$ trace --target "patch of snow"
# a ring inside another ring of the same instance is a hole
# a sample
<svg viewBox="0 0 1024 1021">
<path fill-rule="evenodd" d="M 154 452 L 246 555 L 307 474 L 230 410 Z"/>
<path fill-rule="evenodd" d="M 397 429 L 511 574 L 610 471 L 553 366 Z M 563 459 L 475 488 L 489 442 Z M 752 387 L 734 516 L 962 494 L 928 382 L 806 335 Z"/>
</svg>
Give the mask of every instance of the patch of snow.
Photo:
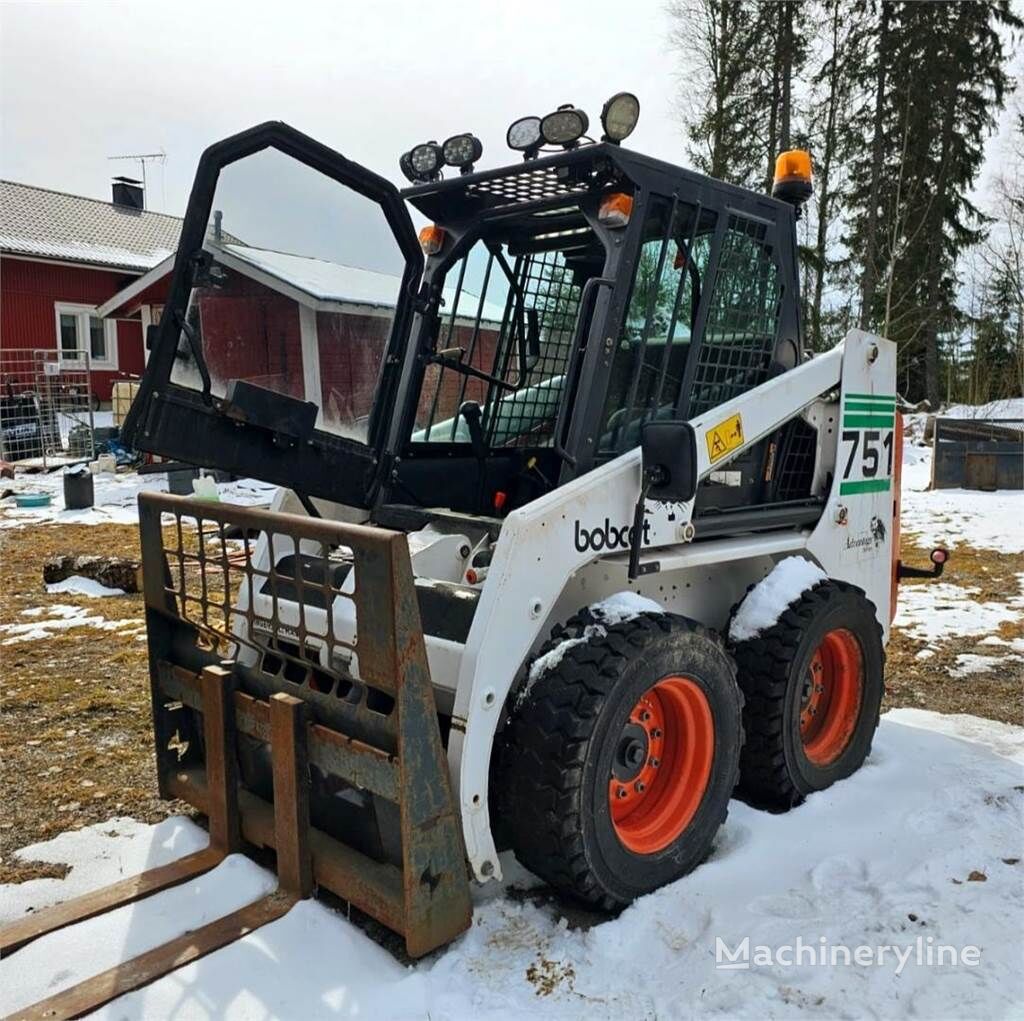
<svg viewBox="0 0 1024 1021">
<path fill-rule="evenodd" d="M 905 417 L 908 430 L 904 448 L 901 518 L 902 530 L 918 534 L 918 545 L 927 550 L 941 545 L 954 550 L 961 545 L 992 549 L 1010 553 L 1024 552 L 1024 530 L 1020 523 L 1024 516 L 1024 491 L 1003 490 L 988 492 L 959 489 L 930 490 L 932 451 L 930 446 L 915 446 L 916 437 L 923 437 L 925 415 Z M 984 417 L 989 407 L 957 406 L 955 417 Z M 1011 412 L 1019 405 L 1016 418 L 1024 411 L 1024 399 L 1016 402 L 994 402 L 1001 407 L 1006 403 Z M 967 409 L 984 414 L 967 415 Z"/>
<path fill-rule="evenodd" d="M 404 968 L 341 915 L 313 902 L 300 903 L 282 919 L 107 1006 L 96 1017 L 120 1021 L 163 1018 L 269 1021 L 280 1018 L 470 1018 L 489 1021 L 527 1016 L 562 1021 L 633 1018 L 1019 1017 L 1024 995 L 1022 912 L 1024 908 L 1020 847 L 1024 729 L 985 720 L 904 709 L 885 714 L 865 768 L 786 814 L 775 815 L 735 802 L 710 859 L 688 876 L 639 900 L 617 917 L 578 928 L 568 926 L 562 901 L 503 896 L 495 884 L 477 890 L 474 924 L 458 941 L 410 967 Z M 0 963 L 0 982 L 5 1008 L 24 1003 L 4 987 L 44 995 L 66 981 L 62 974 L 85 954 L 95 961 L 112 946 L 126 956 L 156 937 L 191 929 L 211 916 L 210 896 L 221 909 L 270 886 L 271 876 L 256 883 L 252 866 L 183 885 L 172 903 L 164 893 L 108 916 L 102 934 L 88 923 L 43 938 Z M 719 970 L 715 965 L 717 939 L 733 950 L 747 937 L 751 946 L 862 946 L 912 949 L 924 944 L 979 947 L 977 966 L 926 966 L 912 953 L 899 973 L 893 951 L 876 967 L 751 962 L 749 970 Z M 64 883 L 79 882 L 95 868 L 89 889 L 114 879 L 94 836 L 82 831 L 57 838 L 66 854 L 81 840 L 92 845 Z M 120 834 L 108 838 L 110 853 L 128 840 Z M 20 887 L 2 887 L 0 907 L 10 895 Z M 158 855 L 123 873 L 167 859 Z"/>
<path fill-rule="evenodd" d="M 921 584 L 907 584 L 900 587 L 896 614 L 892 627 L 905 631 L 911 638 L 927 643 L 940 642 L 950 635 L 965 637 L 981 637 L 995 630 L 1004 622 L 1017 620 L 1022 614 L 1008 604 L 976 599 L 978 588 L 960 586 L 947 582 L 929 582 Z"/>
<path fill-rule="evenodd" d="M 71 576 L 59 582 L 47 584 L 47 592 L 52 594 L 59 593 L 74 593 L 92 597 L 104 597 L 126 595 L 125 590 L 118 588 L 107 587 L 94 579 L 81 576 Z"/>
<path fill-rule="evenodd" d="M 167 492 L 168 484 L 165 472 L 140 475 L 136 472 L 102 473 L 94 476 L 94 506 L 88 509 L 68 510 L 64 508 L 62 476 L 60 472 L 30 474 L 19 471 L 14 480 L 4 480 L 4 487 L 17 492 L 28 490 L 50 493 L 52 498 L 50 507 L 32 508 L 15 508 L 12 499 L 0 504 L 0 528 L 16 528 L 49 523 L 93 525 L 98 524 L 132 524 L 138 521 L 137 500 L 141 492 Z M 242 479 L 216 485 L 221 502 L 247 506 L 269 507 L 278 490 L 277 486 L 253 479 Z"/>
<path fill-rule="evenodd" d="M 63 880 L 48 878 L 0 886 L 0 923 L 12 921 L 28 913 L 64 901 L 145 870 L 165 864 L 205 847 L 209 841 L 207 833 L 188 819 L 172 818 L 155 825 L 147 825 L 126 817 L 117 818 L 63 833 L 53 839 L 24 847 L 13 854 L 20 860 L 69 865 L 71 870 Z"/>
<path fill-rule="evenodd" d="M 805 592 L 828 577 L 818 565 L 801 557 L 791 556 L 780 561 L 744 598 L 730 626 L 729 637 L 734 642 L 749 640 L 775 624 L 787 607 Z"/>
<path fill-rule="evenodd" d="M 559 665 L 568 651 L 575 646 L 583 644 L 593 637 L 599 637 L 607 634 L 605 627 L 600 624 L 587 624 L 584 629 L 583 635 L 564 639 L 557 645 L 536 659 L 531 665 L 526 683 L 522 687 L 516 698 L 516 706 L 520 705 L 524 702 L 533 686 L 539 678 Z"/>
<path fill-rule="evenodd" d="M 993 646 L 1006 647 L 1016 652 L 1024 653 L 1024 638 L 1015 638 L 1007 640 L 998 635 L 989 635 L 980 641 L 979 645 L 986 646 Z"/>
<path fill-rule="evenodd" d="M 936 417 L 960 419 L 1024 419 L 1024 398 L 1011 398 L 992 401 L 982 405 L 953 405 L 940 411 Z"/>
<path fill-rule="evenodd" d="M 538 679 L 558 666 L 568 651 L 573 647 L 584 643 L 593 637 L 607 635 L 606 627 L 632 619 L 644 613 L 664 614 L 664 608 L 654 600 L 632 591 L 622 591 L 591 605 L 588 609 L 598 623 L 585 625 L 583 634 L 578 637 L 567 638 L 535 660 L 530 667 L 527 680 L 516 696 L 515 706 L 522 705 Z"/>
<path fill-rule="evenodd" d="M 37 618 L 30 624 L 0 624 L 0 634 L 9 635 L 0 642 L 0 646 L 7 646 L 29 641 L 46 640 L 58 632 L 80 627 L 85 627 L 109 631 L 118 631 L 127 636 L 137 634 L 146 627 L 143 618 L 132 618 L 109 620 L 98 614 L 90 614 L 85 608 L 58 604 L 50 607 L 36 607 L 22 611 L 23 615 Z M 45 612 L 53 615 L 39 620 Z"/>
<path fill-rule="evenodd" d="M 632 591 L 622 591 L 594 604 L 589 607 L 591 613 L 599 620 L 608 626 L 632 619 L 644 613 L 664 614 L 664 608 L 654 600 Z"/>
<path fill-rule="evenodd" d="M 988 672 L 1003 665 L 1020 661 L 1019 657 L 1011 656 L 995 656 L 967 653 L 957 655 L 955 664 L 949 674 L 956 678 L 962 678 L 975 674 Z"/>
<path fill-rule="evenodd" d="M 216 868 L 189 883 L 167 889 L 140 902 L 102 914 L 33 942 L 17 952 L 17 967 L 7 967 L 4 981 L 0 983 L 0 1012 L 4 1017 L 139 955 L 185 933 L 251 903 L 276 888 L 276 878 L 240 853 L 225 858 Z M 46 966 L 55 959 L 62 963 L 58 975 Z"/>
</svg>

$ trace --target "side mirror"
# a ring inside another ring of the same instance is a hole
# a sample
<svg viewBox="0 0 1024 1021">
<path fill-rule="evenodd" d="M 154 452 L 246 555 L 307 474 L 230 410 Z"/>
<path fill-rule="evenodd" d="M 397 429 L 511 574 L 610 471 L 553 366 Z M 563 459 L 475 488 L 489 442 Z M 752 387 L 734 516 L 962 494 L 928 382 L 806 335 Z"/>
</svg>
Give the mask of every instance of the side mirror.
<svg viewBox="0 0 1024 1021">
<path fill-rule="evenodd" d="M 641 431 L 641 445 L 644 489 L 647 498 L 662 501 L 687 502 L 695 497 L 697 486 L 697 459 L 696 436 L 692 427 L 687 421 L 652 421 L 643 425 Z"/>
</svg>

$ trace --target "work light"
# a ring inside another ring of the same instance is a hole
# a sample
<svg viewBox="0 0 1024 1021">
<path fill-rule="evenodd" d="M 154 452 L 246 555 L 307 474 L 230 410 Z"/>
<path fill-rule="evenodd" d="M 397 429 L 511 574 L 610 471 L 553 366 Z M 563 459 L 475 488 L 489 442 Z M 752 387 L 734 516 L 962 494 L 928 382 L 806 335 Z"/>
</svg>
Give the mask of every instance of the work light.
<svg viewBox="0 0 1024 1021">
<path fill-rule="evenodd" d="M 443 160 L 446 165 L 459 168 L 462 173 L 471 173 L 473 163 L 479 159 L 482 154 L 482 143 L 470 133 L 462 133 L 450 137 L 442 145 Z"/>
<path fill-rule="evenodd" d="M 540 129 L 542 138 L 546 143 L 561 145 L 567 148 L 572 148 L 585 133 L 589 125 L 588 117 L 583 111 L 573 107 L 572 104 L 564 104 L 555 111 L 547 115 L 541 120 Z"/>
<path fill-rule="evenodd" d="M 601 120 L 604 131 L 603 140 L 618 144 L 632 133 L 637 123 L 640 109 L 639 100 L 634 94 L 627 92 L 620 92 L 611 97 L 605 104 L 602 110 Z"/>
<path fill-rule="evenodd" d="M 412 165 L 410 152 L 406 152 L 400 156 L 399 163 L 404 176 L 411 182 L 417 182 L 417 177 Z"/>
<path fill-rule="evenodd" d="M 441 147 L 433 140 L 414 147 L 400 159 L 400 167 L 411 180 L 424 182 L 436 179 L 443 161 L 443 153 Z"/>
<path fill-rule="evenodd" d="M 508 147 L 514 150 L 523 151 L 527 159 L 536 153 L 543 141 L 541 134 L 541 119 L 536 116 L 525 116 L 514 121 L 508 129 L 506 139 Z"/>
</svg>

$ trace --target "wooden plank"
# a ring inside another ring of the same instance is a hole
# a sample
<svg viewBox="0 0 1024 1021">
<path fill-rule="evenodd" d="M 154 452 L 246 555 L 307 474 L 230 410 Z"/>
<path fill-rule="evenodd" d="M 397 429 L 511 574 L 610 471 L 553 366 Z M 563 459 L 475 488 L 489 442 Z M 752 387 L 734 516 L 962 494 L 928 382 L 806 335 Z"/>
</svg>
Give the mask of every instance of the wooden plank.
<svg viewBox="0 0 1024 1021">
<path fill-rule="evenodd" d="M 293 896 L 279 890 L 274 893 L 198 929 L 184 934 L 143 954 L 52 996 L 10 1016 L 7 1021 L 54 1021 L 80 1017 L 127 993 L 146 985 L 174 970 L 201 958 L 237 940 L 284 915 L 297 902 Z"/>
<path fill-rule="evenodd" d="M 270 699 L 271 753 L 273 774 L 275 837 L 279 883 L 283 889 L 300 898 L 309 897 L 313 890 L 312 863 L 309 846 L 309 767 L 307 753 L 307 707 L 302 700 L 284 693 L 277 693 Z"/>
<path fill-rule="evenodd" d="M 162 866 L 158 867 L 57 905 L 43 909 L 7 925 L 0 929 L 0 956 L 6 956 L 38 937 L 122 906 L 133 903 L 160 891 L 179 885 L 211 870 L 224 858 L 223 852 L 212 846 Z"/>
<path fill-rule="evenodd" d="M 203 670 L 201 678 L 206 769 L 209 804 L 208 821 L 211 845 L 223 849 L 225 853 L 234 853 L 242 848 L 238 808 L 238 783 L 235 744 L 235 717 L 233 701 L 233 680 L 230 671 L 218 666 L 209 666 Z"/>
</svg>

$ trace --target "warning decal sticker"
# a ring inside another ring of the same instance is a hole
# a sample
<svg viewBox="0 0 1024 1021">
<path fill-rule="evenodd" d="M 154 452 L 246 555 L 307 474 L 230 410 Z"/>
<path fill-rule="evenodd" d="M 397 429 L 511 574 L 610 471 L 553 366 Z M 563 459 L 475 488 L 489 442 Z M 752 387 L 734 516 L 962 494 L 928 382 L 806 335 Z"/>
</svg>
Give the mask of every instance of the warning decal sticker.
<svg viewBox="0 0 1024 1021">
<path fill-rule="evenodd" d="M 744 441 L 742 421 L 740 414 L 734 414 L 720 423 L 708 429 L 705 435 L 710 463 L 715 463 L 741 446 Z"/>
</svg>

